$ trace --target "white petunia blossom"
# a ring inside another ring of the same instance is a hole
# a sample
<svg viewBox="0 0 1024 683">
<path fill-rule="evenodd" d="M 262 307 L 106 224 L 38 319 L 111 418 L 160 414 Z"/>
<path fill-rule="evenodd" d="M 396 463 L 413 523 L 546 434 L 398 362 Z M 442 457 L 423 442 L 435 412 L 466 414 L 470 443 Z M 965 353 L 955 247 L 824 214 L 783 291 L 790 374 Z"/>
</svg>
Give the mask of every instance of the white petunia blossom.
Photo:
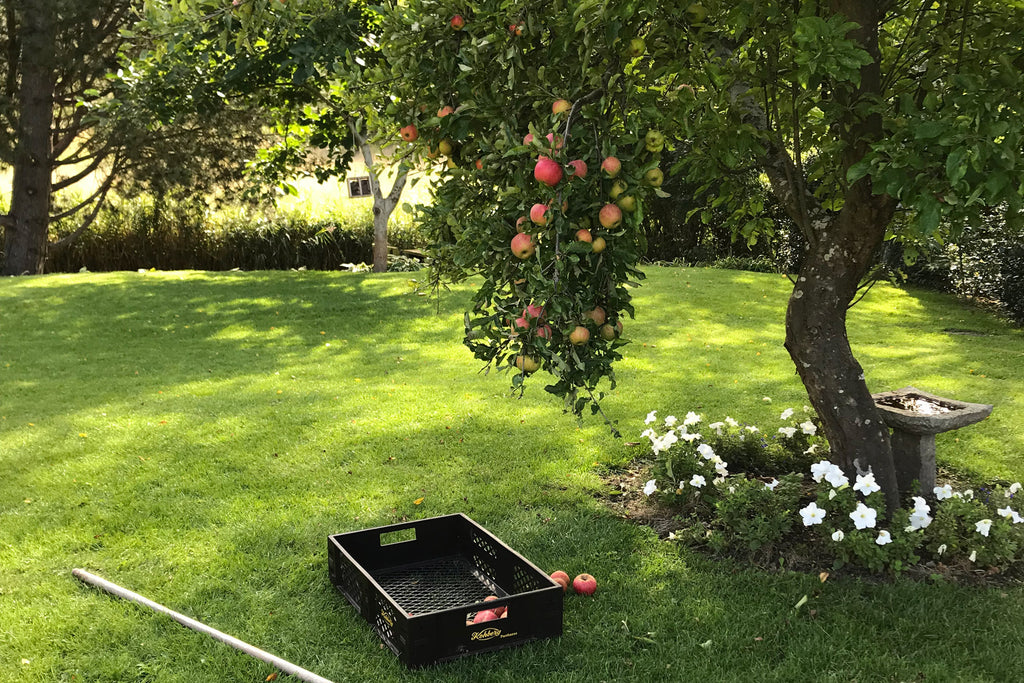
<svg viewBox="0 0 1024 683">
<path fill-rule="evenodd" d="M 685 488 L 686 482 L 682 480 L 680 480 L 678 487 L 678 491 L 681 493 L 684 488 Z"/>
<path fill-rule="evenodd" d="M 708 425 L 708 427 L 714 430 L 718 436 L 723 436 L 723 429 L 726 423 L 722 422 L 716 422 Z"/>
<path fill-rule="evenodd" d="M 725 419 L 725 423 L 729 425 L 731 427 L 738 427 L 739 423 L 734 419 L 728 416 Z"/>
<path fill-rule="evenodd" d="M 927 528 L 933 520 L 931 516 L 928 513 L 927 509 L 917 508 L 910 514 L 909 519 L 910 526 L 909 527 L 910 531 Z"/>
<path fill-rule="evenodd" d="M 942 500 L 950 498 L 953 496 L 953 493 L 951 485 L 947 484 L 940 487 L 938 486 L 934 487 L 933 492 L 937 500 Z"/>
<path fill-rule="evenodd" d="M 831 537 L 833 541 L 837 542 L 841 542 L 845 537 L 845 533 L 841 530 L 836 530 Z"/>
<path fill-rule="evenodd" d="M 1006 497 L 1010 497 L 1016 494 L 1021 488 L 1021 482 L 1015 482 L 1009 487 L 1005 493 Z"/>
<path fill-rule="evenodd" d="M 968 559 L 972 563 L 976 561 L 977 553 L 976 549 L 975 551 L 972 551 Z"/>
<path fill-rule="evenodd" d="M 647 481 L 643 489 L 643 493 L 648 496 L 651 495 L 659 489 L 657 489 L 656 480 L 652 479 L 652 480 Z"/>
<path fill-rule="evenodd" d="M 666 417 L 664 421 L 664 425 L 669 428 L 674 427 L 678 421 L 675 416 L 670 415 Z"/>
<path fill-rule="evenodd" d="M 708 460 L 715 457 L 715 453 L 713 449 L 710 445 L 701 443 L 697 448 L 697 452 L 703 457 Z"/>
<path fill-rule="evenodd" d="M 756 426 L 750 425 L 749 425 L 745 427 L 746 430 L 751 433 L 755 433 L 759 432 L 759 430 Z"/>
<path fill-rule="evenodd" d="M 925 513 L 930 512 L 930 506 L 923 497 L 915 496 L 911 499 L 914 501 L 914 511 L 921 510 L 925 512 Z"/>
<path fill-rule="evenodd" d="M 803 433 L 812 436 L 816 434 L 817 428 L 815 424 L 809 420 L 800 424 L 801 429 Z"/>
<path fill-rule="evenodd" d="M 719 459 L 715 464 L 715 471 L 719 476 L 723 477 L 728 475 L 728 471 L 727 469 L 728 463 L 725 462 Z"/>
<path fill-rule="evenodd" d="M 857 475 L 856 482 L 853 487 L 854 490 L 859 492 L 866 496 L 881 490 L 874 477 L 871 473 L 864 475 Z"/>
<path fill-rule="evenodd" d="M 783 427 L 778 429 L 778 432 L 784 435 L 788 438 L 792 438 L 796 433 L 797 429 L 793 427 Z"/>
<path fill-rule="evenodd" d="M 834 487 L 838 489 L 849 484 L 849 480 L 838 465 L 833 465 L 826 473 L 824 476 L 825 480 Z"/>
<path fill-rule="evenodd" d="M 1014 524 L 1020 523 L 1024 522 L 1024 518 L 1016 511 L 1007 506 L 1006 508 L 997 509 L 997 513 L 1004 518 L 1011 519 Z"/>
<path fill-rule="evenodd" d="M 876 523 L 877 511 L 859 502 L 857 507 L 849 516 L 853 521 L 857 529 L 874 528 Z"/>
<path fill-rule="evenodd" d="M 819 444 L 815 443 L 812 443 L 804 452 L 804 454 L 813 454 L 815 453 L 817 449 Z"/>
<path fill-rule="evenodd" d="M 781 420 L 787 420 L 791 418 L 795 411 L 791 408 L 787 408 L 787 409 L 783 411 L 780 417 Z"/>
<path fill-rule="evenodd" d="M 811 465 L 811 471 L 812 477 L 815 482 L 821 482 L 825 475 L 833 465 L 829 460 L 823 460 Z"/>
<path fill-rule="evenodd" d="M 778 486 L 780 482 L 777 478 L 773 478 L 772 481 L 764 484 L 765 488 L 769 490 L 774 490 Z"/>
<path fill-rule="evenodd" d="M 701 416 L 693 411 L 687 412 L 684 422 L 684 426 L 694 425 L 698 424 L 701 420 Z"/>
<path fill-rule="evenodd" d="M 988 537 L 989 533 L 992 523 L 992 519 L 983 519 L 975 523 L 976 531 L 982 535 Z"/>
<path fill-rule="evenodd" d="M 649 424 L 653 423 L 656 419 L 656 410 L 652 410 L 646 417 L 644 423 Z"/>
<path fill-rule="evenodd" d="M 892 542 L 891 536 L 889 531 L 885 530 L 880 530 L 878 536 L 874 542 L 879 545 L 884 545 L 888 544 Z"/>
<path fill-rule="evenodd" d="M 947 545 L 946 544 L 942 544 L 937 547 L 936 551 L 937 555 L 941 556 L 947 549 Z"/>
<path fill-rule="evenodd" d="M 799 512 L 803 520 L 804 526 L 809 526 L 822 523 L 822 522 L 826 515 L 826 511 L 818 507 L 815 502 L 811 502 L 810 504 L 800 510 Z"/>
<path fill-rule="evenodd" d="M 701 434 L 697 433 L 691 433 L 687 432 L 685 426 L 679 430 L 679 437 L 689 443 L 694 441 L 698 441 L 702 438 Z"/>
<path fill-rule="evenodd" d="M 673 432 L 669 432 L 657 439 L 652 439 L 652 449 L 655 454 L 659 453 L 662 451 L 667 450 L 678 441 L 678 437 Z"/>
<path fill-rule="evenodd" d="M 689 483 L 693 486 L 697 488 L 701 488 L 706 485 L 706 480 L 704 476 L 698 474 L 694 474 Z"/>
</svg>

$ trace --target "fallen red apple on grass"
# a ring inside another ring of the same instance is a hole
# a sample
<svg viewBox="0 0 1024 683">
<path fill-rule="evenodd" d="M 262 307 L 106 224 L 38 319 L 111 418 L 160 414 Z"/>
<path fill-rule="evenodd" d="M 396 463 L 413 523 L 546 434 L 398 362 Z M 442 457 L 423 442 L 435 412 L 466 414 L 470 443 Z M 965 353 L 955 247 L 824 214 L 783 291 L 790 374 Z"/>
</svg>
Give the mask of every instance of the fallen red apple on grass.
<svg viewBox="0 0 1024 683">
<path fill-rule="evenodd" d="M 570 579 L 567 573 L 561 570 L 558 570 L 550 574 L 550 578 L 556 582 L 562 585 L 563 591 L 567 591 L 568 587 L 570 583 Z"/>
<path fill-rule="evenodd" d="M 596 592 L 597 586 L 596 580 L 591 574 L 583 573 L 576 576 L 572 583 L 574 591 L 578 594 L 592 596 Z"/>
</svg>

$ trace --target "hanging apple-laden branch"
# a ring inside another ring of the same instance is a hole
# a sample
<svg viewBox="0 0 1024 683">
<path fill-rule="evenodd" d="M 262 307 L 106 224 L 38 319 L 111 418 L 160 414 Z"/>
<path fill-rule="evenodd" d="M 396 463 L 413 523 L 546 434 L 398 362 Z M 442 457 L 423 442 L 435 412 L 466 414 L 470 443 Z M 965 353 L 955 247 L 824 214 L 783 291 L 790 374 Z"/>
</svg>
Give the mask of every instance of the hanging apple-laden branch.
<svg viewBox="0 0 1024 683">
<path fill-rule="evenodd" d="M 568 409 L 578 414 L 589 405 L 597 413 L 602 379 L 614 380 L 613 366 L 629 334 L 623 319 L 633 314 L 629 291 L 644 275 L 635 267 L 646 248 L 641 227 L 645 200 L 659 191 L 664 175 L 659 162 L 666 138 L 657 130 L 659 94 L 647 89 L 640 59 L 646 49 L 636 30 L 646 22 L 635 11 L 640 3 L 607 10 L 602 3 L 522 5 L 511 11 L 509 3 L 485 2 L 466 7 L 414 1 L 401 7 L 385 26 L 383 45 L 399 97 L 389 110 L 402 137 L 436 172 L 432 205 L 421 209 L 424 226 L 434 238 L 435 277 L 449 282 L 480 275 L 484 279 L 466 316 L 466 345 L 489 367 L 508 368 L 519 391 L 531 374 L 544 369 L 554 378 L 545 389 L 564 398 Z"/>
</svg>

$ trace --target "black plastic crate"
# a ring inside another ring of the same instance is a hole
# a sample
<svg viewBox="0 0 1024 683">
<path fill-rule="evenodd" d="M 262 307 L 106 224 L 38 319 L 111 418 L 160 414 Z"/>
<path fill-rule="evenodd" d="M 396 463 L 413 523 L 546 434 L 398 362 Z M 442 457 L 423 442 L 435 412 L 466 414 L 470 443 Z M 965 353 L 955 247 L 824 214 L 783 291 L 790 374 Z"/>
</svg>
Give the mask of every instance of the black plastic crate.
<svg viewBox="0 0 1024 683">
<path fill-rule="evenodd" d="M 374 628 L 391 650 L 409 667 L 418 667 L 476 653 L 504 648 L 562 634 L 563 588 L 546 574 L 465 515 L 456 514 L 328 536 L 328 557 L 330 580 Z M 505 607 L 503 618 L 473 624 L 477 612 Z M 488 596 L 497 596 L 497 600 L 484 602 Z"/>
</svg>

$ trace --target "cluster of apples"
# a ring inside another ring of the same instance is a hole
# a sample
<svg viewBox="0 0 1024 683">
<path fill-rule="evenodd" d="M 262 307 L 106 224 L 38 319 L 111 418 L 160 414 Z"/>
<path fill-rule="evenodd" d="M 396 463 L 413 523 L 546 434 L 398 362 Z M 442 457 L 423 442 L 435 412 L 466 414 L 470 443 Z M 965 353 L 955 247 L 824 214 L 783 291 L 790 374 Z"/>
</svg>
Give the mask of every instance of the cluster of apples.
<svg viewBox="0 0 1024 683">
<path fill-rule="evenodd" d="M 582 573 L 576 576 L 571 582 L 567 573 L 563 571 L 559 570 L 550 574 L 551 579 L 562 586 L 563 591 L 567 591 L 570 585 L 577 594 L 591 596 L 597 591 L 597 583 L 596 578 L 587 573 Z"/>
<path fill-rule="evenodd" d="M 471 619 L 467 619 L 466 624 L 467 626 L 509 617 L 507 607 L 503 606 L 498 606 L 491 609 L 483 610 L 478 611 Z M 498 600 L 498 596 L 490 595 L 484 598 L 484 602 L 489 602 Z"/>
</svg>

